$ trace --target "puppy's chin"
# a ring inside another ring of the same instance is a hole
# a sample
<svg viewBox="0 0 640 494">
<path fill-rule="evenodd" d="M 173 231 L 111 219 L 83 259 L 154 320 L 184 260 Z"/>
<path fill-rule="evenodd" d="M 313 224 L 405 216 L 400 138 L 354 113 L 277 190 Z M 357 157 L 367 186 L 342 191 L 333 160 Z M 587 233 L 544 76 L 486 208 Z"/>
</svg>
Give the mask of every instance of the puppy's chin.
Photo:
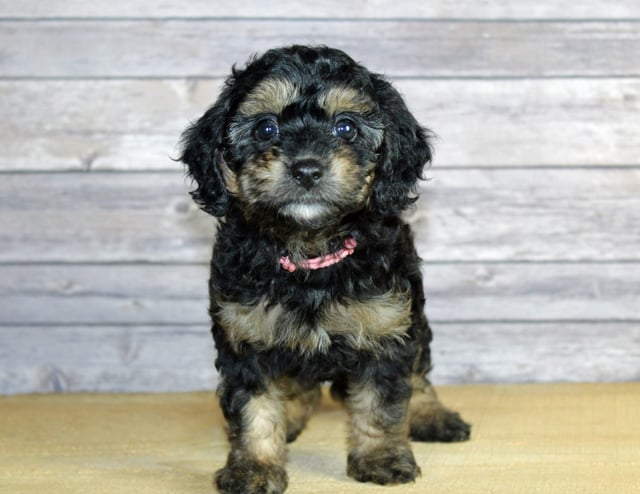
<svg viewBox="0 0 640 494">
<path fill-rule="evenodd" d="M 343 217 L 337 209 L 325 204 L 319 203 L 291 203 L 284 206 L 279 209 L 279 215 L 285 219 L 296 224 L 299 228 L 315 229 L 324 228 L 336 224 Z"/>
</svg>

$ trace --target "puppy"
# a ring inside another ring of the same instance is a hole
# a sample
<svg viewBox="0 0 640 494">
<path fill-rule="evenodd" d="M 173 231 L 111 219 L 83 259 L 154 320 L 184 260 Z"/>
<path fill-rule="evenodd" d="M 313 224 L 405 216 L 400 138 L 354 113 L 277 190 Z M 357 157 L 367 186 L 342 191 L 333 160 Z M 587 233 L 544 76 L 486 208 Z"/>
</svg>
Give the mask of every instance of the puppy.
<svg viewBox="0 0 640 494">
<path fill-rule="evenodd" d="M 201 209 L 220 219 L 211 263 L 210 310 L 220 376 L 219 399 L 226 420 L 231 449 L 225 467 L 216 472 L 215 483 L 221 493 L 281 493 L 287 488 L 286 443 L 297 438 L 321 396 L 320 383 L 332 381 L 331 395 L 343 401 L 350 416 L 346 473 L 358 481 L 388 484 L 411 482 L 420 472 L 408 441 L 461 441 L 469 438 L 470 426 L 440 403 L 425 376 L 429 369 L 431 332 L 424 314 L 423 284 L 411 230 L 399 215 L 416 200 L 415 186 L 431 156 L 429 133 L 418 124 L 395 89 L 380 76 L 369 72 L 341 51 L 325 47 L 293 46 L 271 50 L 231 73 L 214 105 L 183 134 L 181 158 L 198 187 L 191 194 Z"/>
</svg>

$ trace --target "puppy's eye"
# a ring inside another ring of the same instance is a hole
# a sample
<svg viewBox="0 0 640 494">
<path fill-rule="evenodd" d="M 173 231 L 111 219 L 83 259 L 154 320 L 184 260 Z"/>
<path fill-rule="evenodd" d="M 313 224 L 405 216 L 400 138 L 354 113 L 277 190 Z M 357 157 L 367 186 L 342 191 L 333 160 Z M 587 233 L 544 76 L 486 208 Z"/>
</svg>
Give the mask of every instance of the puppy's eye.
<svg viewBox="0 0 640 494">
<path fill-rule="evenodd" d="M 338 121 L 335 125 L 333 132 L 335 136 L 345 140 L 351 140 L 355 138 L 357 134 L 357 129 L 353 121 L 345 118 Z"/>
<path fill-rule="evenodd" d="M 256 138 L 261 141 L 268 141 L 278 136 L 279 130 L 277 123 L 270 119 L 265 119 L 267 120 L 263 120 L 256 125 L 254 132 Z"/>
</svg>

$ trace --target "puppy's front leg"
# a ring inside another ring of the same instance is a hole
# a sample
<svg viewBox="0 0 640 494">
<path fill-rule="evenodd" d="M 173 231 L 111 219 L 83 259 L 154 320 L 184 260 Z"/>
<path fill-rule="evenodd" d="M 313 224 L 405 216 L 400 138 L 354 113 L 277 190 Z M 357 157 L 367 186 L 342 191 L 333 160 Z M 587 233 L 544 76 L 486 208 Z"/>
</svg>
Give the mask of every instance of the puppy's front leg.
<svg viewBox="0 0 640 494">
<path fill-rule="evenodd" d="M 215 480 L 218 490 L 224 494 L 280 494 L 287 488 L 288 478 L 284 468 L 286 452 L 286 422 L 285 409 L 280 392 L 272 383 L 266 390 L 254 395 L 243 389 L 225 387 L 221 402 L 228 424 L 231 447 L 226 466 L 216 473 Z"/>
<path fill-rule="evenodd" d="M 408 378 L 403 376 L 393 377 L 386 374 L 383 378 L 380 374 L 381 369 L 376 369 L 373 376 L 370 372 L 367 377 L 361 377 L 349 383 L 345 403 L 349 411 L 351 420 L 347 474 L 359 481 L 381 484 L 393 484 L 411 482 L 421 473 L 417 466 L 408 439 L 408 406 L 411 393 L 411 388 Z M 379 362 L 371 365 L 376 366 L 384 365 Z"/>
</svg>

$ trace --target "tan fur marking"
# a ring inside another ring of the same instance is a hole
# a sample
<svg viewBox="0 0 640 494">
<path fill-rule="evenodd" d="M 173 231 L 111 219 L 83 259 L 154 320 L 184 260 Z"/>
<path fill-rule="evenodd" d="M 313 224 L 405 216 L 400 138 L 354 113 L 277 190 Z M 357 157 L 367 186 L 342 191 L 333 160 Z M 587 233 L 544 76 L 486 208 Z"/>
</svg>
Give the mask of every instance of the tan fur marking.
<svg viewBox="0 0 640 494">
<path fill-rule="evenodd" d="M 351 87 L 343 86 L 337 86 L 331 88 L 318 96 L 318 105 L 330 116 L 334 116 L 342 112 L 352 112 L 362 114 L 371 111 L 373 105 L 369 98 L 364 94 Z"/>
<path fill-rule="evenodd" d="M 356 204 L 364 204 L 368 198 L 372 187 L 375 167 L 375 163 L 367 162 L 364 169 L 357 162 L 357 160 L 349 146 L 344 146 L 336 152 L 330 162 L 331 164 L 330 171 L 335 178 L 336 183 L 339 183 L 342 188 L 351 192 L 356 198 Z M 367 174 L 362 177 L 362 173 Z"/>
<path fill-rule="evenodd" d="M 293 314 L 283 310 L 280 305 L 268 306 L 264 300 L 253 306 L 248 306 L 233 302 L 220 302 L 219 317 L 230 343 L 236 347 L 243 342 L 250 343 L 260 350 L 269 349 L 276 345 L 282 345 L 303 354 L 326 353 L 331 345 L 330 336 L 335 335 L 343 336 L 356 349 L 375 352 L 383 348 L 387 339 L 404 339 L 411 322 L 411 301 L 409 296 L 401 293 L 390 292 L 364 301 L 348 301 L 343 304 L 332 304 L 319 315 L 318 326 L 313 329 L 299 322 Z"/>
<path fill-rule="evenodd" d="M 315 403 L 308 399 L 305 401 L 306 396 L 303 397 L 289 400 L 286 403 L 286 408 L 287 424 L 293 429 L 302 429 L 315 408 Z"/>
<path fill-rule="evenodd" d="M 431 420 L 430 417 L 435 415 L 442 407 L 439 401 L 435 391 L 432 386 L 427 383 L 423 376 L 416 375 L 412 375 L 412 385 L 413 391 L 409 406 L 410 420 L 422 421 Z"/>
<path fill-rule="evenodd" d="M 385 436 L 384 432 L 370 423 L 374 408 L 377 404 L 378 400 L 373 391 L 369 389 L 363 389 L 358 392 L 351 395 L 348 401 L 349 409 L 351 413 L 351 428 L 349 438 L 349 449 L 358 451 L 363 453 L 377 449 L 383 445 Z"/>
<path fill-rule="evenodd" d="M 238 185 L 238 181 L 236 176 L 231 170 L 224 159 L 220 158 L 219 162 L 219 166 L 222 172 L 224 182 L 229 192 L 234 195 L 238 194 L 239 189 Z"/>
<path fill-rule="evenodd" d="M 286 165 L 279 159 L 274 156 L 272 152 L 269 152 L 257 157 L 247 163 L 244 170 L 240 175 L 238 179 L 238 192 L 241 198 L 245 199 L 249 203 L 254 202 L 268 191 L 273 191 L 283 179 L 287 173 Z"/>
<path fill-rule="evenodd" d="M 297 436 L 304 428 L 308 420 L 317 406 L 321 398 L 321 393 L 320 384 L 310 389 L 303 389 L 296 380 L 288 378 L 283 378 L 278 380 L 277 385 L 282 392 L 285 400 L 285 406 L 287 426 L 287 441 L 294 440 Z"/>
<path fill-rule="evenodd" d="M 406 420 L 391 429 L 383 430 L 375 423 L 375 417 L 384 412 L 378 396 L 374 389 L 365 386 L 359 389 L 351 390 L 346 404 L 350 413 L 351 425 L 349 440 L 349 450 L 354 451 L 361 455 L 365 455 L 369 452 L 388 447 L 395 442 L 405 443 L 408 430 L 408 421 Z"/>
<path fill-rule="evenodd" d="M 286 431 L 286 424 L 284 406 L 280 393 L 274 386 L 270 386 L 266 392 L 261 395 L 251 398 L 244 409 L 243 418 L 244 425 L 243 446 L 252 458 L 260 462 L 280 465 L 284 464 L 286 451 L 285 447 Z"/>
<path fill-rule="evenodd" d="M 274 79 L 273 78 L 263 80 L 253 89 L 249 93 L 246 98 L 239 106 L 238 113 L 243 115 L 250 116 L 262 114 L 268 114 L 279 115 L 287 106 L 295 101 L 299 96 L 299 89 L 290 81 L 286 79 Z"/>
<path fill-rule="evenodd" d="M 222 302 L 220 306 L 219 316 L 227 337 L 235 347 L 244 341 L 260 347 L 267 348 L 273 346 L 275 339 L 275 330 L 278 324 L 278 320 L 282 312 L 281 306 L 275 306 L 268 309 L 264 303 L 259 303 L 254 306 L 250 306 L 232 302 Z"/>
<path fill-rule="evenodd" d="M 364 350 L 377 351 L 387 338 L 402 339 L 406 337 L 406 332 L 411 323 L 411 298 L 406 294 L 389 292 L 366 301 L 349 301 L 343 304 L 334 304 L 325 313 L 321 323 L 330 335 L 340 335 L 346 337 L 349 343 L 356 348 Z"/>
<path fill-rule="evenodd" d="M 413 374 L 411 379 L 411 383 L 414 395 L 418 394 L 423 397 L 427 401 L 432 402 L 438 400 L 436 393 L 434 389 L 424 376 L 420 374 Z"/>
<path fill-rule="evenodd" d="M 260 350 L 269 349 L 276 345 L 281 345 L 292 349 L 304 355 L 317 352 L 325 353 L 331 344 L 327 333 L 320 330 L 314 331 L 296 321 L 293 315 L 283 310 L 279 304 L 269 308 L 263 300 L 254 306 L 248 306 L 231 302 L 221 304 L 220 317 L 231 344 L 237 347 L 242 341 L 250 343 Z"/>
</svg>

